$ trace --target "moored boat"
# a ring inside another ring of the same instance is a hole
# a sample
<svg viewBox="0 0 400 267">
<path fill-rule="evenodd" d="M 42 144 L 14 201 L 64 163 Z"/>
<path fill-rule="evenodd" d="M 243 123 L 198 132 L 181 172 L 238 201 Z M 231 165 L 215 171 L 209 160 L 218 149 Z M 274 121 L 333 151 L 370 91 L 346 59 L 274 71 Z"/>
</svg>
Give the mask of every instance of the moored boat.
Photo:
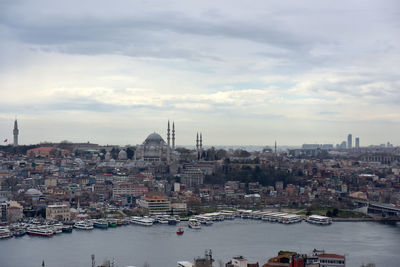
<svg viewBox="0 0 400 267">
<path fill-rule="evenodd" d="M 32 235 L 46 237 L 51 237 L 54 235 L 54 231 L 48 227 L 46 226 L 32 226 L 27 229 L 27 233 L 28 235 Z"/>
<path fill-rule="evenodd" d="M 329 217 L 317 215 L 310 215 L 306 220 L 308 223 L 320 225 L 328 225 L 332 223 L 332 219 Z"/>
<path fill-rule="evenodd" d="M 9 229 L 5 228 L 0 228 L 0 239 L 10 238 L 14 235 L 13 234 Z"/>
<path fill-rule="evenodd" d="M 85 221 L 79 221 L 81 222 L 76 222 L 74 225 L 75 228 L 82 230 L 92 230 L 94 228 L 92 223 Z"/>
<path fill-rule="evenodd" d="M 107 229 L 108 229 L 109 225 L 107 221 L 103 219 L 98 219 L 100 220 L 95 220 L 93 223 L 94 228 Z"/>
<path fill-rule="evenodd" d="M 63 226 L 62 228 L 62 232 L 65 233 L 72 233 L 73 227 L 71 226 Z"/>
<path fill-rule="evenodd" d="M 189 219 L 188 227 L 194 229 L 201 229 L 201 224 L 197 221 L 199 220 L 193 219 Z"/>
</svg>

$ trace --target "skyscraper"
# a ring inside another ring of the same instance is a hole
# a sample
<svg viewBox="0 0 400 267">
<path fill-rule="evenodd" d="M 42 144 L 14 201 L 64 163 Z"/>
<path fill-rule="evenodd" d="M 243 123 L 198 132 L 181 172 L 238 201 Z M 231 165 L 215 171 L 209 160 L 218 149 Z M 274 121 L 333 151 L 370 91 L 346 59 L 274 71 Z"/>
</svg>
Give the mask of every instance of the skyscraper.
<svg viewBox="0 0 400 267">
<path fill-rule="evenodd" d="M 349 134 L 348 137 L 347 146 L 350 150 L 352 147 L 352 134 Z"/>
<path fill-rule="evenodd" d="M 359 137 L 356 137 L 355 140 L 355 148 L 360 148 L 360 141 Z"/>
<path fill-rule="evenodd" d="M 15 120 L 14 125 L 13 133 L 14 139 L 13 145 L 16 146 L 18 146 L 18 138 L 19 132 L 17 120 Z"/>
</svg>

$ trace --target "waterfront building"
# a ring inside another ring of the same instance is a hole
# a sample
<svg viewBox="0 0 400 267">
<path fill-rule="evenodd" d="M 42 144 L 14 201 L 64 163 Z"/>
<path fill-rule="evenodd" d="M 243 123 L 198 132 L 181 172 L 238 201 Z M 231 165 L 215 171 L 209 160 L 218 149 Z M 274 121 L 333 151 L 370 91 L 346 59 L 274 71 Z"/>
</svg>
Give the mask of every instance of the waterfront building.
<svg viewBox="0 0 400 267">
<path fill-rule="evenodd" d="M 70 214 L 70 209 L 68 205 L 64 204 L 60 204 L 56 205 L 50 205 L 46 207 L 46 219 L 49 220 L 68 221 L 69 221 L 71 217 Z"/>
<path fill-rule="evenodd" d="M 143 197 L 143 198 L 139 200 L 139 206 L 147 210 L 150 216 L 151 215 L 161 215 L 170 214 L 171 209 L 171 205 L 170 201 L 166 198 L 158 196 L 152 196 L 150 197 Z"/>
</svg>

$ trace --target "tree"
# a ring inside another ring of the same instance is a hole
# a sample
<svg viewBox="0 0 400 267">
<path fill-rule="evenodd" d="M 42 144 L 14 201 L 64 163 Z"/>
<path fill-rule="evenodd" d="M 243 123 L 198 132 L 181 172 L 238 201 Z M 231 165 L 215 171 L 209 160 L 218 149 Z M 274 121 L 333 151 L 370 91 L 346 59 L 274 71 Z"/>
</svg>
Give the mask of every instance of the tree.
<svg viewBox="0 0 400 267">
<path fill-rule="evenodd" d="M 332 217 L 332 211 L 330 210 L 328 210 L 326 214 L 327 217 Z"/>
<path fill-rule="evenodd" d="M 334 208 L 332 212 L 332 216 L 335 217 L 337 217 L 339 213 L 339 212 L 338 208 Z"/>
<path fill-rule="evenodd" d="M 127 155 L 128 159 L 131 159 L 132 160 L 134 156 L 136 148 L 137 147 L 128 147 L 126 150 Z"/>
</svg>

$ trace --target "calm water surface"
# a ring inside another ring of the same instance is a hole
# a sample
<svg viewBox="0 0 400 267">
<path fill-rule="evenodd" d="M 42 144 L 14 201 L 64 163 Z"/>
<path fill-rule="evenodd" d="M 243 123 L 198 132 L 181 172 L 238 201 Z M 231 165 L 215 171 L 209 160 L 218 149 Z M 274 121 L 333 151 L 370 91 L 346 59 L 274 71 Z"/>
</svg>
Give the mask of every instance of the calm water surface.
<svg viewBox="0 0 400 267">
<path fill-rule="evenodd" d="M 164 225 L 157 225 L 150 227 L 131 225 L 105 230 L 95 229 L 91 231 L 83 231 L 75 230 L 70 234 L 60 234 L 51 238 L 46 238 L 26 236 L 19 238 L 0 240 L 0 267 L 16 267 L 41 266 L 42 260 L 46 262 L 46 267 L 70 266 L 91 266 L 90 254 L 96 254 L 96 264 L 102 263 L 104 259 L 114 259 L 117 266 L 135 265 L 141 267 L 147 261 L 151 267 L 175 267 L 177 261 L 184 260 L 193 261 L 194 257 L 203 256 L 205 249 L 212 249 L 217 267 L 219 259 L 225 263 L 234 255 L 243 255 L 253 262 L 265 263 L 268 258 L 275 256 L 279 250 L 290 250 L 308 254 L 315 248 L 324 249 L 330 253 L 346 254 L 347 266 L 359 266 L 364 263 L 372 262 L 379 266 L 399 266 L 400 258 L 400 225 L 388 225 L 369 222 L 335 222 L 329 226 L 317 226 L 303 222 L 299 224 L 289 225 L 248 220 L 237 219 L 233 221 L 220 222 L 208 227 L 204 226 L 201 230 L 194 230 L 187 228 L 185 222 L 185 232 L 182 237 L 175 234 L 177 227 Z"/>
</svg>

